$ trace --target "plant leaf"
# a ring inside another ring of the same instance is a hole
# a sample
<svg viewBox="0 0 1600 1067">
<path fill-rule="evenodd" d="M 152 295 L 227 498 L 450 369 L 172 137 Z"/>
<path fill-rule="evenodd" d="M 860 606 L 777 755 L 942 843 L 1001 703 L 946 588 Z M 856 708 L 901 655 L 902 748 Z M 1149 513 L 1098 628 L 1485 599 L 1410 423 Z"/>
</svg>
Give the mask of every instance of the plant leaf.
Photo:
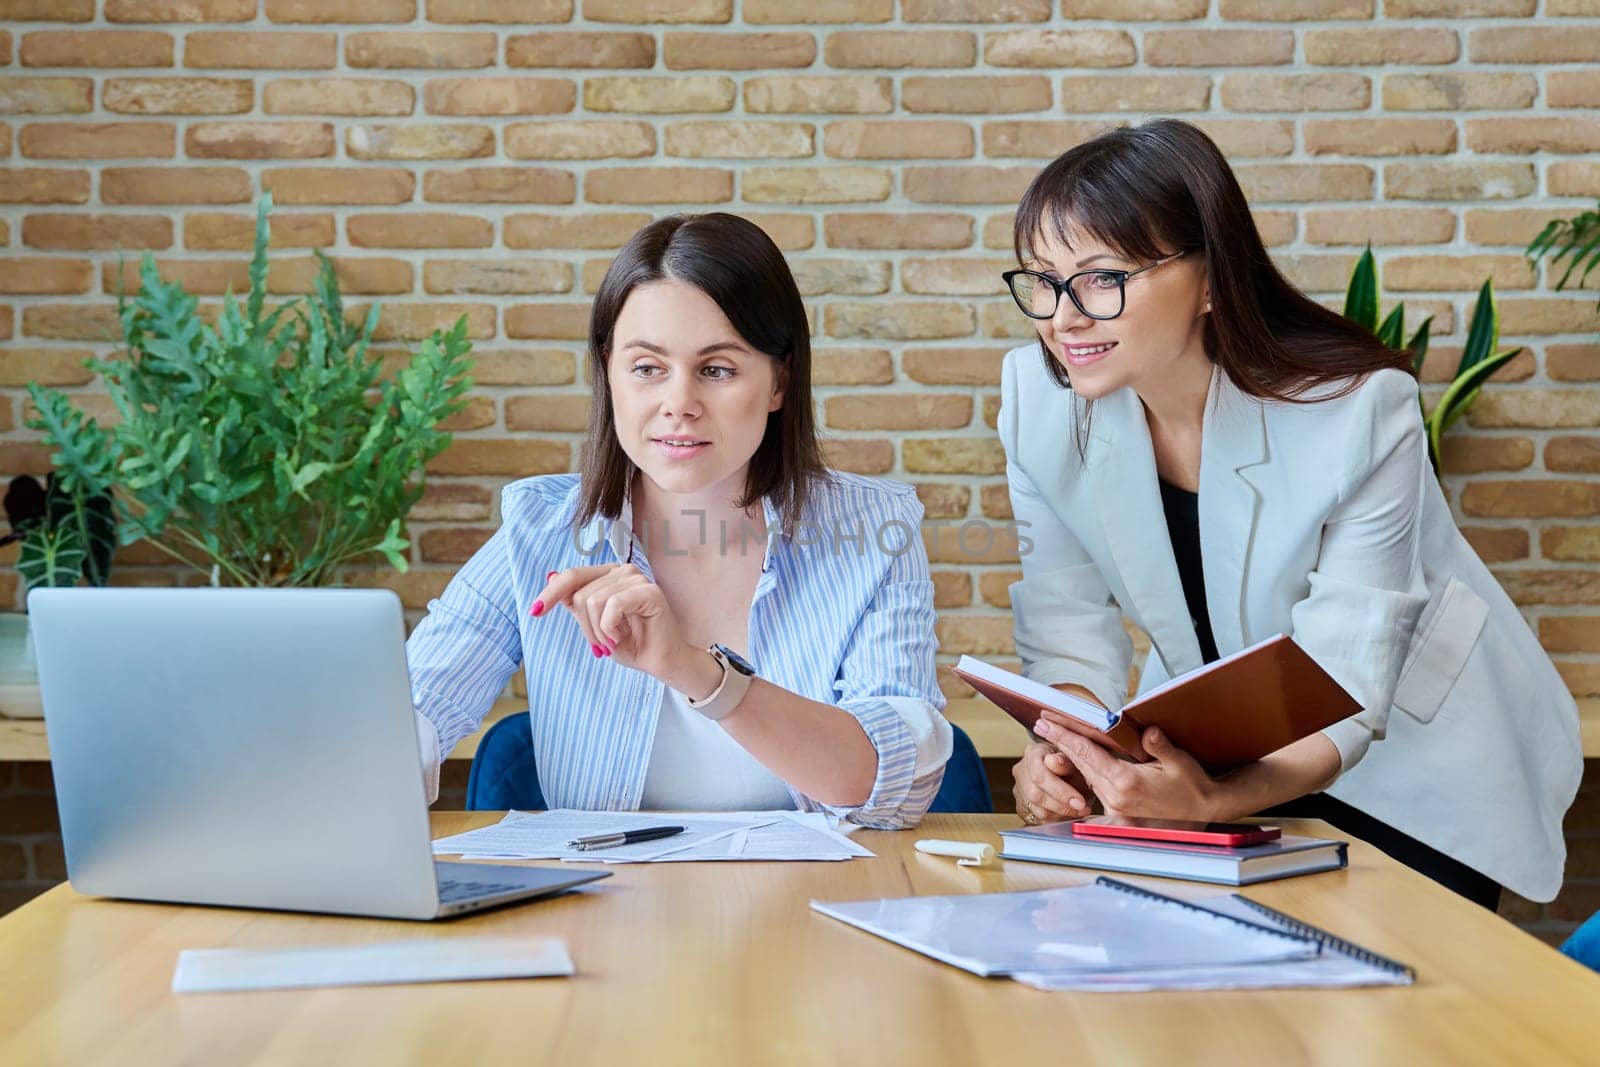
<svg viewBox="0 0 1600 1067">
<path fill-rule="evenodd" d="M 1344 317 L 1358 323 L 1370 332 L 1375 332 L 1378 324 L 1379 302 L 1379 287 L 1376 263 L 1369 243 L 1359 260 L 1349 281 L 1344 312 Z"/>
</svg>

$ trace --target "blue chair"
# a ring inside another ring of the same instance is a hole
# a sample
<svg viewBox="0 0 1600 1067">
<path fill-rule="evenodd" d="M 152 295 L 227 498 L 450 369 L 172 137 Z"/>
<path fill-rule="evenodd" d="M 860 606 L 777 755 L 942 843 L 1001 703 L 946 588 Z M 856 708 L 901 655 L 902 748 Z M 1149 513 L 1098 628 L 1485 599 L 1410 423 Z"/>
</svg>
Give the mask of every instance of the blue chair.
<svg viewBox="0 0 1600 1067">
<path fill-rule="evenodd" d="M 543 810 L 547 807 L 538 778 L 528 715 L 519 713 L 504 718 L 489 729 L 482 738 L 470 768 L 466 798 L 466 810 Z M 968 735 L 953 724 L 953 749 L 941 787 L 930 810 L 934 812 L 993 812 L 992 801 L 982 761 Z"/>
<path fill-rule="evenodd" d="M 1562 944 L 1560 951 L 1593 970 L 1600 971 L 1600 912 L 1592 916 Z"/>
</svg>

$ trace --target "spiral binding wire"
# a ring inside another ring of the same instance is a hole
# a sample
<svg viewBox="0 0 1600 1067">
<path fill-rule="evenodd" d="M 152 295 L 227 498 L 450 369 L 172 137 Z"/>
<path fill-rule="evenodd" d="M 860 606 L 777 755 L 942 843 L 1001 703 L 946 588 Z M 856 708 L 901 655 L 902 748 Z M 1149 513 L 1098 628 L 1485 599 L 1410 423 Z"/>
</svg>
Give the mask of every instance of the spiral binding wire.
<svg viewBox="0 0 1600 1067">
<path fill-rule="evenodd" d="M 1413 968 L 1338 937 L 1311 924 L 1302 921 L 1256 901 L 1236 895 L 1247 906 L 1285 925 L 1294 932 L 1359 961 L 1393 973 L 1415 978 L 1415 972 Z"/>
<path fill-rule="evenodd" d="M 1166 904 L 1174 905 L 1200 913 L 1212 919 L 1222 919 L 1253 930 L 1301 942 L 1309 941 L 1319 946 L 1319 952 L 1323 943 L 1313 934 L 1292 932 L 1271 926 L 1255 923 L 1235 916 L 1213 911 L 1184 900 L 1105 876 L 1096 878 L 1096 884 Z"/>
</svg>

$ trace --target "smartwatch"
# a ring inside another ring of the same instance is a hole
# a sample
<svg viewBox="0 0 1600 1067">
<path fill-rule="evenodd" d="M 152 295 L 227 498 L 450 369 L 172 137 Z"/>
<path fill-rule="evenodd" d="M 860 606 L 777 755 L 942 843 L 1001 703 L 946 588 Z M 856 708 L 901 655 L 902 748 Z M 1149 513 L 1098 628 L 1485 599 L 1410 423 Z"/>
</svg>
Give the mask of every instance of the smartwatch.
<svg viewBox="0 0 1600 1067">
<path fill-rule="evenodd" d="M 719 643 L 714 643 L 707 648 L 707 652 L 716 660 L 723 670 L 722 680 L 716 689 L 702 700 L 688 700 L 689 706 L 700 714 L 713 721 L 721 720 L 733 712 L 748 691 L 756 672 L 753 666 L 731 648 Z"/>
</svg>

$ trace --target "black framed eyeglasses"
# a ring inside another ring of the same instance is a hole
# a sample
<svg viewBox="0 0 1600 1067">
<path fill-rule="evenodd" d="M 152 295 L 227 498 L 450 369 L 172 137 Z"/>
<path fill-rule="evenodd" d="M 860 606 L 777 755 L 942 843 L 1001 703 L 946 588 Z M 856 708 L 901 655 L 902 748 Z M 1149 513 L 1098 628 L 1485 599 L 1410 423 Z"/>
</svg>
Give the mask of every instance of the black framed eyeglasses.
<svg viewBox="0 0 1600 1067">
<path fill-rule="evenodd" d="M 1078 310 L 1087 317 L 1099 320 L 1115 319 L 1123 313 L 1125 306 L 1125 287 L 1127 280 L 1187 254 L 1181 250 L 1134 270 L 1096 269 L 1081 271 L 1059 281 L 1043 273 L 1027 270 L 1005 271 L 1002 276 L 1020 310 L 1030 318 L 1043 320 L 1052 318 L 1058 310 L 1061 294 L 1066 293 Z"/>
</svg>

